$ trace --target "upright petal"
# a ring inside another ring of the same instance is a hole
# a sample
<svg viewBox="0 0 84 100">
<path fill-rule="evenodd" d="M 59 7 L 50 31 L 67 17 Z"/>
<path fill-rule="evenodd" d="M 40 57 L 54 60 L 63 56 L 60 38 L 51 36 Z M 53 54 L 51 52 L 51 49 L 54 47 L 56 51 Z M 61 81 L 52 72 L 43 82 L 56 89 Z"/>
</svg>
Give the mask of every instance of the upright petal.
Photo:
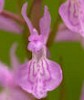
<svg viewBox="0 0 84 100">
<path fill-rule="evenodd" d="M 22 33 L 23 30 L 21 26 L 15 21 L 10 18 L 6 17 L 7 16 L 0 15 L 0 30 L 2 30 L 12 32 L 17 34 Z"/>
<path fill-rule="evenodd" d="M 11 72 L 6 65 L 1 62 L 0 63 L 0 83 L 1 85 L 6 87 L 7 86 L 11 86 L 13 83 L 13 76 Z"/>
<path fill-rule="evenodd" d="M 46 43 L 50 32 L 50 28 L 51 20 L 50 14 L 48 10 L 48 7 L 46 5 L 44 9 L 44 14 L 40 21 L 40 29 L 41 35 L 42 35 L 44 39 L 44 43 Z"/>
<path fill-rule="evenodd" d="M 59 65 L 60 64 L 58 64 L 47 59 L 41 59 L 37 64 L 37 61 L 33 59 L 27 63 L 20 68 L 18 75 L 18 79 L 17 80 L 20 87 L 21 85 L 21 88 L 28 92 L 33 94 L 36 98 L 40 99 L 45 97 L 47 96 L 47 92 L 53 90 L 58 87 L 62 80 L 62 71 Z"/>
<path fill-rule="evenodd" d="M 0 14 L 2 12 L 4 5 L 4 0 L 0 0 Z"/>
<path fill-rule="evenodd" d="M 10 57 L 11 65 L 13 69 L 14 70 L 18 69 L 17 68 L 20 64 L 19 60 L 16 55 L 16 50 L 18 45 L 16 44 L 18 43 L 14 43 L 11 48 L 10 51 Z"/>
<path fill-rule="evenodd" d="M 29 28 L 31 34 L 35 33 L 34 32 L 34 29 L 32 24 L 28 17 L 27 16 L 27 11 L 26 13 L 27 9 L 27 4 L 28 6 L 27 2 L 25 3 L 24 4 L 22 8 L 22 15 L 24 19 L 27 24 L 27 25 Z"/>
</svg>

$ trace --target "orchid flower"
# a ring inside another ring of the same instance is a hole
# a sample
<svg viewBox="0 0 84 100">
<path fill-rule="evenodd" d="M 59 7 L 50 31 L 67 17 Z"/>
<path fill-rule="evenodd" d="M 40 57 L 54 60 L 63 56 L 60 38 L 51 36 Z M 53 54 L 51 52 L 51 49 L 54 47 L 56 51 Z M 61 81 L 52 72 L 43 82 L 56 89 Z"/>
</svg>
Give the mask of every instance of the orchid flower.
<svg viewBox="0 0 84 100">
<path fill-rule="evenodd" d="M 17 45 L 18 44 L 14 44 L 11 49 L 10 54 L 11 60 L 11 62 L 12 60 L 11 65 L 13 64 L 12 69 L 9 69 L 8 66 L 7 66 L 1 62 L 0 63 L 0 85 L 3 86 L 4 90 L 3 88 L 2 92 L 0 92 L 0 100 L 35 100 L 33 96 L 32 96 L 28 93 L 24 91 L 18 86 L 17 87 L 15 75 L 16 71 L 15 73 L 16 69 L 16 67 L 18 67 L 20 65 L 18 61 L 19 60 L 16 60 L 15 52 Z"/>
<path fill-rule="evenodd" d="M 72 31 L 76 33 L 79 33 L 83 38 L 84 36 L 84 0 L 68 0 L 63 4 L 62 4 L 59 10 L 59 13 L 62 19 L 68 28 Z"/>
<path fill-rule="evenodd" d="M 13 14 L 9 12 L 3 10 L 4 6 L 4 0 L 0 0 L 0 30 L 2 30 L 10 32 L 17 33 L 17 34 L 22 33 L 22 29 L 23 30 L 19 23 L 18 22 L 14 20 L 14 16 L 16 19 L 20 19 L 20 18 Z"/>
<path fill-rule="evenodd" d="M 27 3 L 25 3 L 22 8 L 22 15 L 26 22 L 28 26 L 30 31 L 30 35 L 28 39 L 29 40 L 28 49 L 29 50 L 32 52 L 32 59 L 28 61 L 28 62 L 24 64 L 19 68 L 18 73 L 17 82 L 20 87 L 27 92 L 32 94 L 38 99 L 39 99 L 43 98 L 47 96 L 47 92 L 53 90 L 59 86 L 62 80 L 62 71 L 60 65 L 53 61 L 48 59 L 47 56 L 47 49 L 46 44 L 48 39 L 50 28 L 51 19 L 47 6 L 45 6 L 44 11 L 44 16 L 41 18 L 40 23 L 40 35 L 38 32 L 33 26 L 31 22 L 27 16 L 26 12 L 27 8 Z"/>
</svg>

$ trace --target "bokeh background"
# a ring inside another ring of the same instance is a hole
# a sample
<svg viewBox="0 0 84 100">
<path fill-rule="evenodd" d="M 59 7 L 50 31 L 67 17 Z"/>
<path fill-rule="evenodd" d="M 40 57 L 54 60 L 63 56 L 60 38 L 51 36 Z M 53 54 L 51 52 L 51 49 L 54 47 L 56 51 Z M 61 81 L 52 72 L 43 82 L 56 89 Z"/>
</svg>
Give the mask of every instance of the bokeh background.
<svg viewBox="0 0 84 100">
<path fill-rule="evenodd" d="M 84 50 L 80 43 L 74 42 L 62 42 L 58 43 L 54 42 L 49 48 L 51 55 L 51 57 L 50 58 L 61 64 L 63 71 L 64 78 L 62 83 L 58 88 L 51 92 L 49 92 L 47 99 L 50 100 L 80 100 L 81 91 L 83 83 L 84 77 Z M 24 62 L 25 57 L 27 57 L 26 55 L 26 51 L 24 47 L 25 44 L 24 40 L 23 35 L 11 34 L 13 33 L 2 31 L 0 29 L 0 60 L 5 63 L 5 64 L 10 65 L 10 56 L 9 58 L 10 49 L 13 43 L 17 42 L 18 43 L 18 47 L 16 53 L 21 62 Z M 52 28 L 56 20 L 58 13 L 58 9 L 60 4 L 59 3 L 60 0 L 43 0 L 43 5 L 46 4 L 49 8 L 51 14 L 52 20 L 52 24 L 51 26 Z M 10 11 L 16 13 L 20 14 L 20 8 L 18 8 L 17 0 L 5 0 L 5 9 Z M 27 0 L 29 4 L 29 8 L 31 6 L 32 0 Z M 22 1 L 20 0 L 19 1 L 22 3 Z M 26 0 L 22 0 L 24 1 Z"/>
</svg>

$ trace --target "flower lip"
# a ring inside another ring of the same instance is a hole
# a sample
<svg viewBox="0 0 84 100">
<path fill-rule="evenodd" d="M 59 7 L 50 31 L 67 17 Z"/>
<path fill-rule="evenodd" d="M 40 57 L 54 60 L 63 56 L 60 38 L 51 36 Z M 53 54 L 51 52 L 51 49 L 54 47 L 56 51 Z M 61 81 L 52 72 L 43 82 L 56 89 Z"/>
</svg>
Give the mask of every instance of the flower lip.
<svg viewBox="0 0 84 100">
<path fill-rule="evenodd" d="M 29 42 L 28 47 L 26 48 L 32 52 L 32 56 L 31 60 L 30 60 L 26 63 L 22 65 L 18 71 L 17 79 L 17 83 L 21 88 L 27 92 L 31 93 L 38 99 L 39 99 L 43 98 L 47 96 L 47 92 L 50 91 L 51 91 L 58 87 L 62 80 L 62 71 L 60 65 L 51 60 L 50 61 L 47 57 L 47 49 L 46 42 L 47 44 L 50 29 L 51 19 L 50 14 L 47 7 L 45 6 L 44 10 L 44 14 L 40 21 L 40 33 L 38 34 L 37 30 L 34 28 L 31 22 L 27 16 L 26 12 L 27 8 L 27 3 L 25 3 L 22 8 L 22 14 L 26 22 L 30 32 L 30 37 L 28 38 Z"/>
<path fill-rule="evenodd" d="M 47 97 L 47 92 L 50 91 L 54 90 L 56 88 L 59 86 L 62 80 L 62 71 L 60 65 L 52 61 L 47 59 L 46 57 L 42 57 L 38 62 L 36 58 L 37 57 L 33 58 L 31 59 L 33 60 L 31 60 L 27 63 L 23 65 L 22 66 L 18 71 L 19 71 L 18 78 L 17 77 L 17 82 L 21 88 L 27 92 L 32 93 L 36 98 L 40 99 L 45 97 L 46 95 Z M 25 79 L 24 77 L 25 75 Z"/>
</svg>

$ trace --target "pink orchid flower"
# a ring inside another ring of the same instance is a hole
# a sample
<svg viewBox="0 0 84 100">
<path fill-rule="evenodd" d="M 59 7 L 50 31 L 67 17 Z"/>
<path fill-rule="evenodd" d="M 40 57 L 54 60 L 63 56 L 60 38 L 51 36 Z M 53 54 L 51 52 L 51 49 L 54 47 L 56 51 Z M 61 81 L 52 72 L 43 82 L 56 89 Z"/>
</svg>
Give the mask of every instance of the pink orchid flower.
<svg viewBox="0 0 84 100">
<path fill-rule="evenodd" d="M 11 61 L 11 65 L 13 65 L 11 70 L 10 68 L 9 70 L 8 66 L 7 66 L 1 62 L 0 63 L 0 85 L 3 86 L 4 90 L 3 88 L 2 92 L 0 92 L 0 100 L 35 100 L 35 98 L 31 95 L 28 93 L 24 91 L 18 86 L 17 87 L 15 75 L 16 72 L 14 71 L 18 70 L 15 68 L 21 64 L 18 62 L 18 60 L 15 55 L 15 51 L 17 46 L 17 44 L 14 44 L 12 48 L 11 49 L 10 55 L 12 63 Z"/>
<path fill-rule="evenodd" d="M 13 32 L 13 33 L 19 34 L 19 33 L 22 33 L 23 29 L 22 26 L 20 26 L 20 24 L 17 21 L 20 21 L 21 18 L 19 18 L 20 17 L 7 11 L 5 11 L 3 8 L 4 8 L 4 0 L 0 0 L 0 30 L 8 31 L 8 32 Z M 15 19 L 17 19 L 15 20 Z M 16 20 L 18 20 L 16 21 Z"/>
<path fill-rule="evenodd" d="M 48 59 L 47 56 L 47 49 L 46 45 L 48 40 L 50 29 L 51 18 L 48 10 L 47 6 L 45 6 L 44 11 L 44 16 L 41 18 L 39 28 L 40 26 L 40 35 L 38 32 L 33 26 L 31 22 L 27 16 L 26 12 L 27 8 L 27 3 L 25 3 L 22 8 L 22 13 L 23 17 L 25 20 L 29 28 L 30 32 L 30 37 L 27 39 L 29 40 L 28 49 L 29 50 L 32 52 L 32 59 L 27 62 L 28 63 L 23 64 L 19 70 L 18 69 L 18 73 L 17 82 L 20 87 L 27 92 L 33 94 L 36 98 L 40 99 L 46 97 L 48 91 L 52 91 L 53 90 L 59 86 L 62 80 L 62 71 L 60 65 L 53 61 Z"/>
</svg>

